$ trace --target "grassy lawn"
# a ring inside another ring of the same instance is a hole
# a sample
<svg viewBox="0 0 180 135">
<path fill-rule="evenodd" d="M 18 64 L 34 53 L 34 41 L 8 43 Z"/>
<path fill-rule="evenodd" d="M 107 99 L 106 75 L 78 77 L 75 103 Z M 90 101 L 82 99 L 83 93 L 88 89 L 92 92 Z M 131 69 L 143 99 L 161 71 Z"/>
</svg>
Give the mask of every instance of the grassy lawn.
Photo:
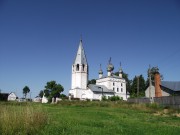
<svg viewBox="0 0 180 135">
<path fill-rule="evenodd" d="M 69 135 L 103 135 L 101 134 L 108 135 L 166 135 L 180 135 L 180 118 L 171 114 L 180 112 L 173 110 L 169 110 L 165 114 L 163 109 L 151 108 L 144 105 L 132 105 L 134 104 L 129 105 L 125 103 L 105 103 L 95 102 L 97 103 L 89 102 L 81 102 L 79 103 L 66 103 L 51 105 L 53 104 L 30 104 L 35 108 L 42 108 L 41 110 L 46 113 L 48 118 L 48 122 L 35 133 L 38 135 L 62 135 L 60 134 Z"/>
<path fill-rule="evenodd" d="M 45 134 L 52 134 L 57 135 L 62 134 L 87 135 L 85 134 L 100 135 L 102 134 L 107 135 L 111 134 L 116 135 L 133 135 L 131 134 L 143 135 L 147 134 L 148 135 L 175 135 L 180 133 L 180 118 L 175 116 L 167 115 L 161 115 L 155 116 L 156 109 L 147 109 L 140 106 L 138 107 L 118 106 L 110 106 L 112 105 L 106 106 L 100 106 L 92 105 L 88 106 L 80 105 L 71 106 L 53 105 L 44 105 L 44 106 L 48 112 L 50 118 L 51 118 L 50 122 L 51 124 L 47 126 L 43 132 Z"/>
</svg>

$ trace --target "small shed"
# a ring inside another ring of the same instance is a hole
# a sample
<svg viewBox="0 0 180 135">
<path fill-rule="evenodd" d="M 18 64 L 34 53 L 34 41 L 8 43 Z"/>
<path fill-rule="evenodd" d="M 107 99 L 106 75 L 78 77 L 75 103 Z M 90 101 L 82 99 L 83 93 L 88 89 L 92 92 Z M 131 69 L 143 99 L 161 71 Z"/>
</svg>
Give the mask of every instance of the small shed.
<svg viewBox="0 0 180 135">
<path fill-rule="evenodd" d="M 17 96 L 14 92 L 11 92 L 8 96 L 8 101 L 14 101 L 19 98 Z"/>
<path fill-rule="evenodd" d="M 41 102 L 42 100 L 42 98 L 38 96 L 36 96 L 33 100 L 33 102 Z"/>
</svg>

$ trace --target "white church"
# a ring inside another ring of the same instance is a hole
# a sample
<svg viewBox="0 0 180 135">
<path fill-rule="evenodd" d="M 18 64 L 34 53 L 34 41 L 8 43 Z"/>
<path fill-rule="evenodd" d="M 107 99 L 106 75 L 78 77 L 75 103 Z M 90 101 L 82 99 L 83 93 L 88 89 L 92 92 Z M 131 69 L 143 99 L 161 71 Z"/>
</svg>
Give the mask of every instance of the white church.
<svg viewBox="0 0 180 135">
<path fill-rule="evenodd" d="M 94 100 L 101 100 L 104 95 L 107 99 L 108 98 L 112 96 L 118 96 L 124 100 L 128 100 L 126 99 L 129 98 L 129 94 L 127 94 L 126 87 L 126 82 L 124 78 L 122 78 L 122 69 L 120 66 L 119 75 L 120 76 L 117 76 L 113 75 L 113 71 L 114 67 L 111 62 L 111 59 L 107 67 L 107 76 L 103 76 L 103 72 L 100 66 L 99 75 L 99 79 L 96 80 L 96 84 L 91 84 L 87 85 L 88 83 L 88 72 L 89 68 L 84 49 L 83 50 L 82 40 L 80 40 L 79 46 L 76 57 L 72 66 L 72 81 L 71 88 L 69 91 L 69 96 L 72 98 L 78 98 L 81 100 L 87 99 Z"/>
</svg>

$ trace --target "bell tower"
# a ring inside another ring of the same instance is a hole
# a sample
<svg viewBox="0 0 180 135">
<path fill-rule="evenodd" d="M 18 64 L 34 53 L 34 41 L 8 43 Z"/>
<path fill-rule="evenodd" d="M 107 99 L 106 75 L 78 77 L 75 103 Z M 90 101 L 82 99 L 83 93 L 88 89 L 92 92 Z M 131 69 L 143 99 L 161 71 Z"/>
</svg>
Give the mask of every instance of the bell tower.
<svg viewBox="0 0 180 135">
<path fill-rule="evenodd" d="M 88 77 L 88 65 L 84 49 L 83 50 L 82 40 L 81 38 L 79 45 L 79 46 L 74 62 L 72 66 L 72 82 L 71 89 L 87 89 Z"/>
</svg>

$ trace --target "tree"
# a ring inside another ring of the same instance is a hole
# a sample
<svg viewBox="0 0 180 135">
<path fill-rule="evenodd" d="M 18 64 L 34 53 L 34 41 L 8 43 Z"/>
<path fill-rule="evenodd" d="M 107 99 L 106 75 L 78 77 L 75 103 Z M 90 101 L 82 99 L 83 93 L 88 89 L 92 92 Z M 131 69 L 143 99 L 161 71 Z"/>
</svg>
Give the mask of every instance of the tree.
<svg viewBox="0 0 180 135">
<path fill-rule="evenodd" d="M 44 95 L 45 97 L 49 97 L 50 93 L 50 91 L 46 89 L 44 91 Z"/>
<path fill-rule="evenodd" d="M 28 92 L 29 94 L 30 90 L 28 86 L 25 86 L 23 89 L 23 93 L 26 99 L 27 94 Z"/>
<path fill-rule="evenodd" d="M 151 79 L 153 83 L 154 81 L 154 77 L 156 73 L 159 73 L 159 68 L 157 67 L 153 67 L 149 69 L 148 68 L 147 75 L 148 77 L 146 81 L 146 86 L 149 86 L 149 72 L 151 75 Z M 162 74 L 160 75 L 162 80 L 163 80 L 163 75 Z"/>
<path fill-rule="evenodd" d="M 61 99 L 62 98 L 66 98 L 67 96 L 64 94 L 60 94 Z"/>
<path fill-rule="evenodd" d="M 41 97 L 42 98 L 44 94 L 43 90 L 42 89 L 39 93 L 39 97 Z"/>
<path fill-rule="evenodd" d="M 145 88 L 146 86 L 144 77 L 141 75 L 139 76 L 135 76 L 132 82 L 131 89 L 131 97 L 143 97 L 145 94 Z M 138 91 L 138 87 L 139 89 L 139 94 Z"/>
<path fill-rule="evenodd" d="M 97 80 L 93 79 L 88 81 L 88 85 L 91 84 L 96 84 L 96 81 Z"/>
<path fill-rule="evenodd" d="M 49 81 L 51 82 L 47 82 L 47 84 L 46 84 L 44 92 L 46 97 L 48 97 L 50 99 L 54 97 L 54 98 L 59 97 L 60 97 L 60 93 L 64 91 L 64 89 L 62 85 L 56 83 L 56 81 Z"/>
</svg>

